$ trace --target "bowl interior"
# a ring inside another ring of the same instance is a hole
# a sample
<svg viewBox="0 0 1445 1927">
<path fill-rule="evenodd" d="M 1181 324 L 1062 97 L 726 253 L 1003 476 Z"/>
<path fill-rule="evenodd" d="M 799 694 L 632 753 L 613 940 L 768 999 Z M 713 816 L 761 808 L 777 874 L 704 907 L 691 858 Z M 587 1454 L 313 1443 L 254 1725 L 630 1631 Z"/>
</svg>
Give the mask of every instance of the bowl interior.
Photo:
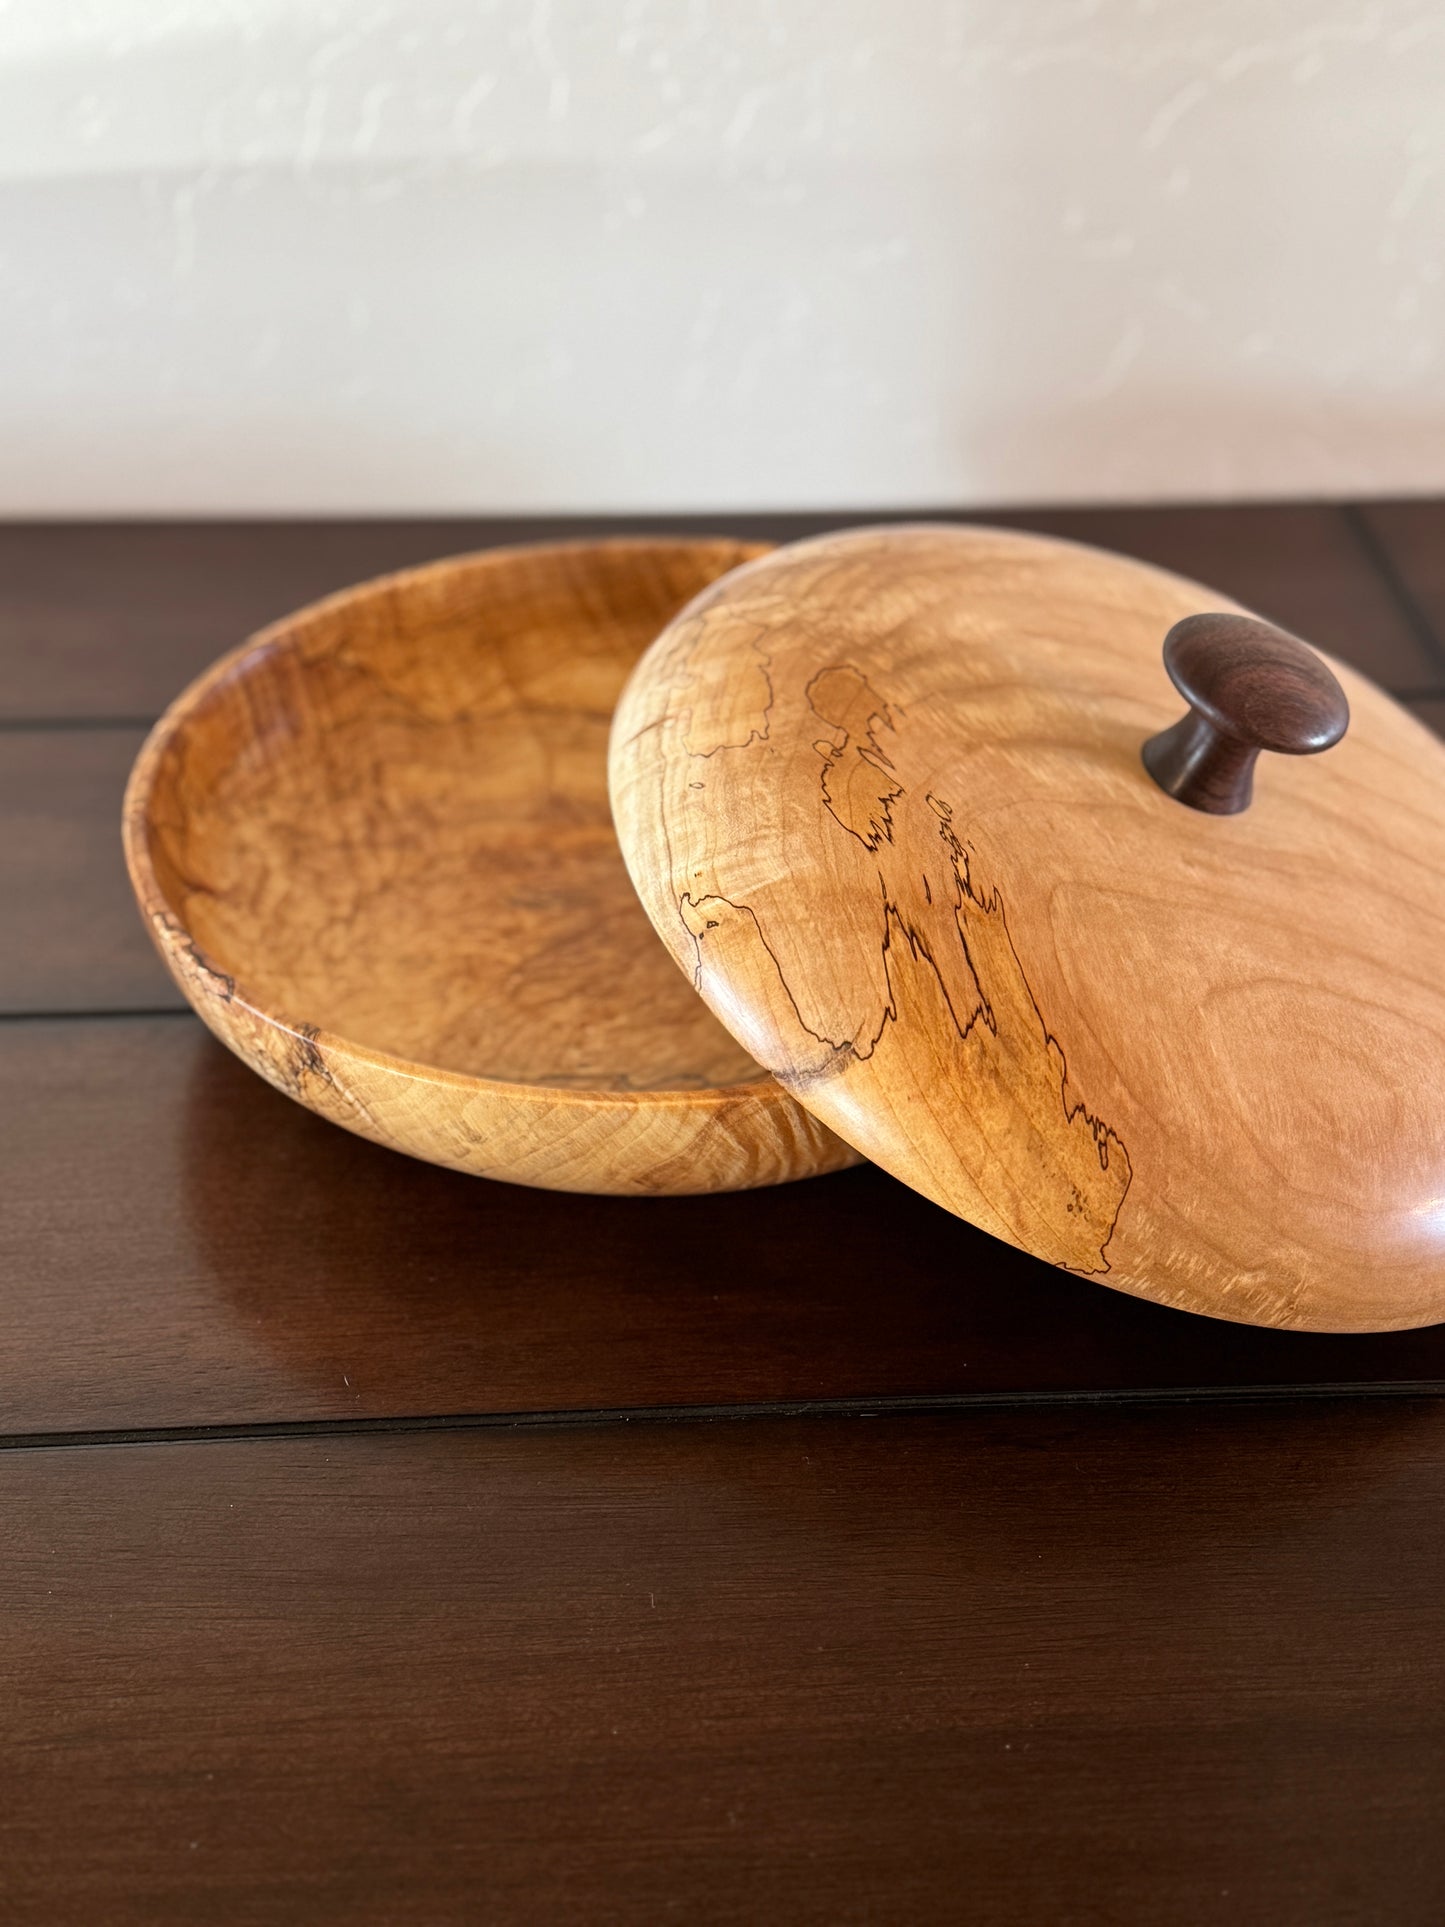
<svg viewBox="0 0 1445 1927">
<path fill-rule="evenodd" d="M 465 557 L 350 591 L 279 625 L 220 668 L 180 705 L 156 766 L 145 826 L 151 865 L 169 907 L 203 955 L 260 1010 L 423 1065 L 510 1082 L 603 1091 L 711 1089 L 764 1076 L 701 1002 L 656 937 L 626 875 L 607 804 L 606 753 L 611 711 L 635 659 L 684 603 L 720 574 L 761 551 L 732 541 L 676 540 L 584 544 Z"/>
</svg>

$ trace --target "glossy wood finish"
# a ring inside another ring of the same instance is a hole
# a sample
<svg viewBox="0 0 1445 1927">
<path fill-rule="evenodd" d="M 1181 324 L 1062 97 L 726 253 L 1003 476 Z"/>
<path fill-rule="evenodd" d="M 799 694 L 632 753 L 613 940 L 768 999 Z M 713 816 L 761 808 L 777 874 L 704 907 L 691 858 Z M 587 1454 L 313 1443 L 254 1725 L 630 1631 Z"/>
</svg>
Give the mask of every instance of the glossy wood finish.
<svg viewBox="0 0 1445 1927">
<path fill-rule="evenodd" d="M 218 1037 L 272 1084 L 327 1118 L 377 1142 L 466 1173 L 557 1189 L 649 1195 L 752 1188 L 842 1167 L 856 1158 L 765 1076 L 699 1002 L 656 943 L 628 884 L 607 810 L 605 747 L 611 708 L 633 662 L 662 625 L 704 585 L 759 550 L 732 542 L 643 541 L 520 548 L 435 564 L 340 594 L 265 631 L 179 697 L 141 752 L 125 801 L 126 854 L 142 911 L 176 982 Z"/>
<path fill-rule="evenodd" d="M 1344 742 L 1322 759 L 1271 758 L 1255 808 L 1226 820 L 1179 808 L 1143 771 L 1140 746 L 1176 713 L 1158 647 L 1174 623 L 1217 605 L 1198 585 L 1097 552 L 999 532 L 922 527 L 833 537 L 781 551 L 716 584 L 649 650 L 618 707 L 612 749 L 613 812 L 635 882 L 662 938 L 739 1040 L 828 1125 L 927 1196 L 1052 1263 L 1179 1307 L 1262 1324 L 1325 1330 L 1397 1329 L 1445 1318 L 1445 1157 L 1437 1121 L 1445 1045 L 1445 754 L 1408 714 L 1342 666 L 1354 723 Z"/>
<path fill-rule="evenodd" d="M 275 1095 L 185 1017 L 0 1023 L 0 1389 L 11 1438 L 0 1452 L 6 1583 L 1 1591 L 0 1916 L 9 1922 L 530 1921 L 691 1919 L 1081 1921 L 1436 1925 L 1443 1906 L 1439 1520 L 1445 1447 L 1432 1413 L 1398 1397 L 1411 1378 L 1445 1381 L 1442 1332 L 1335 1338 L 1222 1325 L 1084 1286 L 953 1221 L 874 1169 L 741 1196 L 635 1203 L 476 1184 L 361 1142 Z M 371 572 L 542 527 L 366 524 L 0 529 L 0 716 L 143 716 L 255 623 Z M 1290 507 L 1072 511 L 1058 526 L 1182 568 L 1406 689 L 1432 681 L 1389 589 L 1337 510 Z M 870 1391 L 979 1385 L 1010 1398 L 1071 1386 L 1245 1389 L 1271 1380 L 1307 1393 L 1326 1381 L 1395 1388 L 1391 1398 L 1208 1409 L 1177 1398 L 1151 1409 L 745 1422 L 349 1436 L 345 1424 L 518 1405 L 760 1399 L 781 1385 L 871 1412 Z M 65 891 L 31 897 L 23 926 L 56 996 L 111 1010 L 138 953 L 106 775 L 55 845 L 87 913 L 84 949 L 62 940 Z M 163 1444 L 48 1448 L 82 1429 L 310 1420 L 311 1436 Z M 13 914 L 32 822 L 0 840 L 0 983 L 33 969 Z M 62 800 L 80 732 L 49 732 L 28 770 Z M 748 533 L 788 537 L 809 518 L 746 517 Z M 664 1250 L 637 1227 L 659 1212 L 675 1234 Z"/>
<path fill-rule="evenodd" d="M 466 1180 L 343 1134 L 272 1091 L 187 1017 L 0 1025 L 0 1257 L 6 1342 L 0 1349 L 0 1435 L 622 1408 L 784 1406 L 815 1401 L 1078 1399 L 1185 1391 L 1228 1397 L 1250 1388 L 1445 1387 L 1445 1329 L 1356 1337 L 1279 1332 L 1188 1316 L 1121 1294 L 1096 1291 L 961 1222 L 872 1167 L 757 1193 L 645 1201 L 562 1195 Z"/>
<path fill-rule="evenodd" d="M 8 1923 L 475 1922 L 1081 1922 L 1435 1926 L 1445 1905 L 1445 1645 L 1438 1636 L 1445 1585 L 1445 1406 L 1331 1406 L 1247 1411 L 1169 1411 L 444 1434 L 0 1455 L 7 1580 L 0 1609 L 7 1743 L 0 1771 L 0 1909 Z"/>
<path fill-rule="evenodd" d="M 1334 675 L 1314 650 L 1272 625 L 1248 616 L 1213 613 L 1185 617 L 1165 635 L 1163 665 L 1190 707 L 1179 722 L 1144 743 L 1143 764 L 1160 787 L 1181 803 L 1214 815 L 1238 814 L 1252 801 L 1254 768 L 1261 751 L 1294 755 L 1317 754 L 1337 743 L 1349 724 L 1349 705 Z"/>
</svg>

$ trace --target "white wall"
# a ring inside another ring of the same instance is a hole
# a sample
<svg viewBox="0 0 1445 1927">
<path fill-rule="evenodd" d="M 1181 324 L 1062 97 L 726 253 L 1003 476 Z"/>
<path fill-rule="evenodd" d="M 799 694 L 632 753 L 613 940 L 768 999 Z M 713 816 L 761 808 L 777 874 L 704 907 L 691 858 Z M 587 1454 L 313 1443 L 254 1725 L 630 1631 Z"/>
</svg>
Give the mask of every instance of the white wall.
<svg viewBox="0 0 1445 1927">
<path fill-rule="evenodd" d="M 1445 488 L 1445 11 L 1436 0 L 167 0 L 0 0 L 0 511 L 29 513 L 891 505 Z"/>
</svg>

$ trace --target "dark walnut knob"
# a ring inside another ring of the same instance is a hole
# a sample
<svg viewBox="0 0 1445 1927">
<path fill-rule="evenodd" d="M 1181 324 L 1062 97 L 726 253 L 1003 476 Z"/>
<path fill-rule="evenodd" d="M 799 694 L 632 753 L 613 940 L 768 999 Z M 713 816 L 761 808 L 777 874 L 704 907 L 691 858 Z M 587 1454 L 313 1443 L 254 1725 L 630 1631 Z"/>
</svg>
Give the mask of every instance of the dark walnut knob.
<svg viewBox="0 0 1445 1927">
<path fill-rule="evenodd" d="M 1343 689 L 1324 662 L 1307 645 L 1270 624 L 1249 616 L 1220 613 L 1188 616 L 1170 629 L 1163 644 L 1164 663 L 1172 682 L 1191 707 L 1177 724 L 1150 738 L 1143 746 L 1143 763 L 1158 785 L 1186 806 L 1214 814 L 1234 814 L 1251 803 L 1254 764 L 1261 749 L 1289 755 L 1315 754 L 1336 744 L 1348 728 L 1349 708 Z"/>
</svg>

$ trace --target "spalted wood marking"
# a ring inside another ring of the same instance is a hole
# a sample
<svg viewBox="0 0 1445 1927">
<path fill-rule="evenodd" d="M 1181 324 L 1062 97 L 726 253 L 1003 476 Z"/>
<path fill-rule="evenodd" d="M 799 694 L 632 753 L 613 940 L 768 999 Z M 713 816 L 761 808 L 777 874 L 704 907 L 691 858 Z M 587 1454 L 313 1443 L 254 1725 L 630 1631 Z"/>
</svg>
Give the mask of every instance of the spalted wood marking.
<svg viewBox="0 0 1445 1927">
<path fill-rule="evenodd" d="M 1445 756 L 1414 720 L 1348 670 L 1339 671 L 1354 723 L 1326 757 L 1266 756 L 1251 809 L 1229 818 L 1181 808 L 1144 770 L 1141 745 L 1179 714 L 1160 648 L 1175 623 L 1210 610 L 1236 630 L 1223 597 L 1160 571 L 1082 547 L 984 529 L 904 527 L 824 537 L 775 553 L 705 590 L 647 653 L 619 704 L 610 754 L 614 813 L 633 878 L 660 934 L 737 1039 L 831 1129 L 939 1204 L 1055 1264 L 1174 1305 L 1269 1325 L 1358 1330 L 1410 1326 L 1445 1316 L 1445 1144 L 1437 1122 L 1445 1049 Z M 740 727 L 757 710 L 759 664 L 767 665 L 766 729 Z"/>
<path fill-rule="evenodd" d="M 648 1193 L 745 1188 L 856 1162 L 856 1157 L 763 1073 L 677 973 L 637 902 L 617 847 L 606 796 L 606 739 L 613 703 L 637 656 L 669 618 L 718 575 L 760 553 L 756 546 L 700 539 L 586 543 L 503 551 L 433 565 L 334 597 L 277 625 L 210 672 L 172 707 L 140 757 L 127 801 L 126 842 L 134 882 L 155 941 L 181 988 L 214 1031 L 277 1089 L 365 1137 L 456 1168 L 554 1188 Z"/>
<path fill-rule="evenodd" d="M 1001 1228 L 1048 1261 L 1087 1273 L 1108 1271 L 1107 1249 L 1131 1176 L 1128 1154 L 1116 1132 L 1071 1091 L 1065 1054 L 1039 1009 L 1009 935 L 1001 896 L 977 883 L 946 800 L 914 790 L 901 774 L 908 761 L 906 719 L 859 669 L 842 663 L 821 669 L 806 685 L 806 702 L 826 734 L 817 741 L 823 832 L 851 836 L 876 866 L 877 890 L 857 906 L 857 917 L 870 923 L 878 957 L 870 1001 L 857 1007 L 862 1023 L 846 1037 L 826 1033 L 804 990 L 788 985 L 762 922 L 746 903 L 682 896 L 678 907 L 696 947 L 695 983 L 714 1006 L 727 1001 L 727 984 L 742 969 L 763 980 L 774 1024 L 800 1031 L 826 1052 L 821 1056 L 796 1036 L 791 1053 L 804 1061 L 777 1074 L 800 1094 L 845 1070 L 847 1061 L 876 1060 L 877 1074 L 899 1088 L 939 1083 L 969 1095 L 960 1117 L 947 1128 L 957 1156 L 982 1100 L 990 1113 L 987 1138 L 965 1152 L 974 1165 L 996 1164 L 985 1197 Z"/>
</svg>

